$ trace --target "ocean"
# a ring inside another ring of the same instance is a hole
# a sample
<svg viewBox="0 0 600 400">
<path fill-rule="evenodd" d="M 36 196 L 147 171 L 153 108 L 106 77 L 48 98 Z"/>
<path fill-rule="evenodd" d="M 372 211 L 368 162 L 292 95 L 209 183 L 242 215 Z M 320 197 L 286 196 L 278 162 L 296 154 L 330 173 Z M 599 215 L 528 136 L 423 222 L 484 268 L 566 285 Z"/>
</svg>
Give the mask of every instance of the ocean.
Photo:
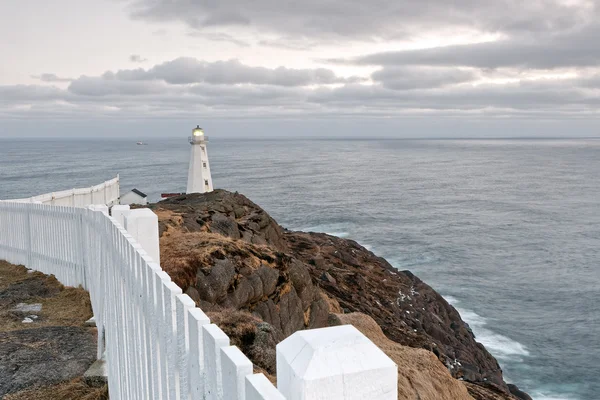
<svg viewBox="0 0 600 400">
<path fill-rule="evenodd" d="M 414 140 L 282 140 L 220 139 L 214 134 L 208 148 L 215 187 L 243 193 L 289 229 L 320 231 L 355 240 L 402 270 L 410 270 L 446 297 L 460 312 L 480 341 L 499 360 L 507 379 L 532 395 L 535 400 L 596 400 L 600 398 L 600 192 L 600 139 Z M 151 200 L 158 200 L 160 193 L 185 191 L 189 146 L 184 135 L 178 138 L 149 140 L 148 146 L 137 146 L 133 140 L 0 139 L 0 199 L 17 198 L 100 183 L 120 174 L 122 193 L 136 188 L 148 194 Z"/>
</svg>

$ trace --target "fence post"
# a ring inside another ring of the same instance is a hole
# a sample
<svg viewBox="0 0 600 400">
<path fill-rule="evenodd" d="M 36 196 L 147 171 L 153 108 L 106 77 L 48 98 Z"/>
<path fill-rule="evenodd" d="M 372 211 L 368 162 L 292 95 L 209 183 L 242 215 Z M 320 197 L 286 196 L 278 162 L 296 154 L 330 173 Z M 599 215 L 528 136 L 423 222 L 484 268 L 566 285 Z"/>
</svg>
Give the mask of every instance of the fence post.
<svg viewBox="0 0 600 400">
<path fill-rule="evenodd" d="M 397 366 L 390 358 L 356 328 L 350 325 L 302 331 L 297 332 L 276 346 L 278 388 L 287 400 L 332 399 L 357 400 L 397 400 Z"/>
<path fill-rule="evenodd" d="M 221 363 L 221 347 L 229 346 L 229 337 L 215 324 L 203 325 L 204 356 L 206 376 L 206 383 L 205 388 L 206 400 L 223 400 L 222 376 Z"/>
<path fill-rule="evenodd" d="M 222 386 L 223 388 L 223 399 L 230 400 L 245 400 L 245 378 L 253 373 L 253 363 L 235 346 L 221 347 Z"/>
<path fill-rule="evenodd" d="M 287 400 L 262 373 L 261 374 L 257 374 L 246 376 L 245 381 L 245 400 Z M 365 400 L 371 400 L 369 399 L 362 399 Z"/>
<path fill-rule="evenodd" d="M 177 330 L 178 351 L 179 365 L 180 399 L 185 400 L 189 399 L 190 395 L 190 390 L 188 378 L 189 359 L 188 356 L 190 347 L 189 336 L 189 329 L 188 310 L 195 307 L 195 302 L 186 294 L 181 294 L 176 296 Z"/>
<path fill-rule="evenodd" d="M 32 240 L 31 217 L 31 208 L 36 206 L 25 205 L 24 207 L 26 211 L 26 236 L 27 240 L 26 244 L 27 248 L 27 268 L 33 268 L 32 261 Z"/>
<path fill-rule="evenodd" d="M 157 215 L 147 208 L 131 210 L 125 219 L 125 228 L 157 264 L 160 264 L 159 233 L 158 224 L 158 219 Z"/>
<path fill-rule="evenodd" d="M 188 367 L 189 374 L 188 380 L 190 387 L 191 396 L 192 400 L 203 400 L 205 391 L 206 379 L 206 372 L 204 358 L 203 331 L 203 326 L 210 324 L 210 320 L 200 308 L 192 308 L 188 310 L 188 316 L 190 340 L 190 347 Z"/>
<path fill-rule="evenodd" d="M 129 213 L 130 209 L 130 205 L 114 205 L 111 209 L 111 213 L 112 217 L 116 219 L 119 224 L 123 227 L 125 227 L 125 219 Z"/>
</svg>

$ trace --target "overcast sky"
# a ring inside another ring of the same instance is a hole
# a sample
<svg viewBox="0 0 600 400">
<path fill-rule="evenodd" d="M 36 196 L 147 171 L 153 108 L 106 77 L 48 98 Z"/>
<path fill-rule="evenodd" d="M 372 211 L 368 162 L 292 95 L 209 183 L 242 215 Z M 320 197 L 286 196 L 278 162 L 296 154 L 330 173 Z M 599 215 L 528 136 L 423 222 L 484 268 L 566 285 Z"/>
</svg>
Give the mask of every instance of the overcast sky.
<svg viewBox="0 0 600 400">
<path fill-rule="evenodd" d="M 194 124 L 201 124 L 213 136 L 269 135 L 438 137 L 533 136 L 600 136 L 600 0 L 253 0 L 0 0 L 0 136 L 94 136 L 187 135 Z"/>
</svg>

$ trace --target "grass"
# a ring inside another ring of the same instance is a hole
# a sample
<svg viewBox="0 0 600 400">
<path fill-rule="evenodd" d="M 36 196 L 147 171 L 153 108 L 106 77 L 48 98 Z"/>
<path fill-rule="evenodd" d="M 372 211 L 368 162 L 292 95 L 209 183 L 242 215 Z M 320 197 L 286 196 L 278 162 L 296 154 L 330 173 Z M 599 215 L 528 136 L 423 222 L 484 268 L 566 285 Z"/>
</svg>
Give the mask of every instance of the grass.
<svg viewBox="0 0 600 400">
<path fill-rule="evenodd" d="M 173 231 L 162 236 L 160 240 L 161 254 L 161 266 L 169 275 L 174 282 L 185 291 L 190 286 L 194 286 L 196 282 L 196 276 L 200 271 L 208 273 L 213 265 L 215 259 L 222 259 L 228 256 L 253 269 L 257 269 L 262 265 L 275 267 L 277 257 L 268 247 L 251 244 L 240 240 L 234 240 L 218 234 L 203 232 L 181 232 Z"/>
<path fill-rule="evenodd" d="M 105 385 L 99 388 L 89 387 L 83 382 L 81 378 L 76 379 L 68 382 L 64 382 L 57 385 L 41 388 L 36 388 L 11 394 L 5 396 L 3 400 L 91 400 L 108 400 L 108 387 Z"/>
<path fill-rule="evenodd" d="M 38 313 L 32 313 L 39 317 L 34 323 L 26 325 L 21 322 L 24 315 L 9 311 L 16 303 L 0 303 L 0 332 L 5 332 L 30 328 L 35 328 L 51 326 L 82 326 L 87 319 L 91 318 L 92 314 L 91 304 L 88 293 L 81 288 L 64 287 L 54 276 L 48 276 L 38 272 L 28 273 L 27 268 L 0 261 L 0 293 L 8 289 L 12 286 L 18 284 L 20 293 L 24 297 L 18 302 L 42 304 L 42 311 Z"/>
<path fill-rule="evenodd" d="M 64 287 L 54 276 L 50 276 L 37 272 L 30 272 L 26 267 L 14 265 L 0 260 L 0 332 L 5 332 L 53 326 L 83 326 L 84 322 L 92 316 L 91 302 L 88 293 L 81 288 Z M 3 400 L 108 400 L 108 389 L 106 385 L 100 388 L 90 387 L 83 382 L 82 377 L 73 380 L 46 387 L 32 388 L 4 396 Z M 34 303 L 42 303 L 42 312 L 30 313 L 39 316 L 33 323 L 25 324 L 21 322 L 25 314 L 10 311 L 16 304 L 21 302 L 29 304 Z M 32 346 L 45 345 L 42 343 L 31 343 Z"/>
</svg>

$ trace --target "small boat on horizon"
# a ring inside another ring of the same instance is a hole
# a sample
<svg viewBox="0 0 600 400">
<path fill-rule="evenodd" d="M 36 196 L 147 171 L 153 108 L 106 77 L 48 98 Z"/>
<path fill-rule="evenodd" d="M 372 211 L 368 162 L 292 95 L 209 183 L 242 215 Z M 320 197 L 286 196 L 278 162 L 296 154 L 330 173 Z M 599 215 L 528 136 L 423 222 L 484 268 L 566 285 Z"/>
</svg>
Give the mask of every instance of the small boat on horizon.
<svg viewBox="0 0 600 400">
<path fill-rule="evenodd" d="M 147 145 L 147 143 L 139 141 L 135 144 L 140 145 Z"/>
</svg>

